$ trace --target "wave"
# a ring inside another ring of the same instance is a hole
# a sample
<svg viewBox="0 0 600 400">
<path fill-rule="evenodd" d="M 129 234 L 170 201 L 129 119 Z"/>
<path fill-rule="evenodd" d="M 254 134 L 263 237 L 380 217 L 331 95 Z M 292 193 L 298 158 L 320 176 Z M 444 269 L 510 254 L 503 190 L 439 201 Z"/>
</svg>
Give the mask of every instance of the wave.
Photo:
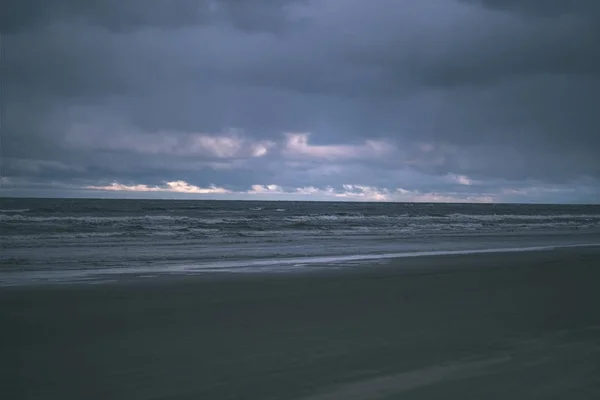
<svg viewBox="0 0 600 400">
<path fill-rule="evenodd" d="M 0 286 L 13 286 L 45 284 L 105 282 L 107 277 L 117 279 L 128 276 L 141 278 L 150 274 L 154 276 L 199 274 L 219 272 L 242 273 L 287 273 L 308 270 L 312 267 L 335 269 L 344 268 L 350 263 L 378 260 L 443 256 L 481 254 L 552 251 L 565 248 L 599 247 L 600 243 L 582 243 L 574 244 L 496 248 L 428 251 L 413 251 L 393 253 L 338 255 L 327 256 L 254 259 L 231 261 L 216 261 L 204 263 L 174 264 L 166 264 L 147 266 L 118 266 L 102 267 L 90 269 L 71 269 L 37 270 L 6 272 L 0 278 Z"/>
<path fill-rule="evenodd" d="M 363 235 L 406 236 L 457 233 L 531 232 L 549 230 L 573 230 L 600 228 L 600 214 L 492 214 L 482 215 L 462 213 L 454 213 L 443 216 L 435 215 L 411 215 L 406 213 L 394 215 L 367 215 L 356 212 L 341 212 L 301 215 L 292 215 L 273 209 L 256 214 L 237 214 L 205 213 L 198 215 L 157 214 L 153 215 L 32 215 L 24 210 L 11 209 L 11 212 L 0 213 L 0 237 L 17 240 L 18 235 L 48 239 L 82 239 L 96 237 L 124 236 L 129 237 L 154 236 L 177 238 L 228 237 L 246 236 L 253 237 L 284 236 L 288 237 L 352 235 L 356 236 Z"/>
<path fill-rule="evenodd" d="M 367 214 L 356 212 L 317 213 L 289 215 L 286 209 L 280 208 L 268 210 L 260 206 L 249 210 L 258 211 L 272 211 L 263 213 L 249 213 L 243 214 L 231 212 L 206 212 L 199 214 L 190 214 L 174 215 L 175 210 L 163 210 L 169 214 L 142 214 L 116 215 L 72 215 L 65 214 L 43 215 L 24 215 L 32 210 L 28 209 L 0 209 L 0 219 L 4 221 L 45 222 L 59 221 L 72 222 L 110 222 L 146 220 L 153 221 L 184 221 L 188 220 L 201 221 L 207 223 L 221 223 L 245 221 L 259 219 L 267 221 L 287 221 L 296 222 L 319 221 L 327 222 L 332 221 L 384 221 L 391 220 L 410 221 L 429 220 L 450 221 L 454 220 L 459 221 L 468 220 L 497 222 L 507 220 L 529 220 L 534 221 L 557 220 L 600 220 L 600 213 L 594 214 L 476 214 L 460 213 L 440 214 L 436 213 L 418 214 L 403 213 L 399 214 Z"/>
<path fill-rule="evenodd" d="M 481 215 L 471 214 L 453 213 L 446 216 L 450 219 L 467 219 L 487 221 L 519 220 L 592 220 L 596 220 L 600 221 L 600 214 L 491 214 Z"/>
<path fill-rule="evenodd" d="M 0 215 L 0 221 L 11 222 L 32 222 L 41 223 L 46 222 L 95 224 L 118 223 L 158 222 L 184 222 L 188 221 L 209 224 L 220 224 L 235 223 L 248 220 L 248 218 L 208 218 L 183 216 L 163 215 L 124 216 L 34 216 L 12 215 Z"/>
<path fill-rule="evenodd" d="M 102 238 L 121 237 L 126 236 L 126 232 L 73 232 L 71 233 L 65 232 L 59 233 L 36 234 L 26 235 L 14 235 L 10 236 L 10 240 L 18 242 L 29 242 L 43 240 L 56 240 L 81 239 Z"/>
</svg>

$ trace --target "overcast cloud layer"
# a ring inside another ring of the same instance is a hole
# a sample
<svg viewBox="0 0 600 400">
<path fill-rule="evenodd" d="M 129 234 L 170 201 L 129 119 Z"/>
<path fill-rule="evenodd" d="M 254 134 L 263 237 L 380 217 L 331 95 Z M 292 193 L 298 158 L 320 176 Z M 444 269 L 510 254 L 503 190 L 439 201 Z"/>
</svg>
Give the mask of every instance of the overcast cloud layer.
<svg viewBox="0 0 600 400">
<path fill-rule="evenodd" d="M 12 195 L 296 199 L 439 201 L 600 202 L 600 3 L 596 0 L 421 0 L 169 0 L 10 0 L 2 6 L 2 193 Z"/>
</svg>

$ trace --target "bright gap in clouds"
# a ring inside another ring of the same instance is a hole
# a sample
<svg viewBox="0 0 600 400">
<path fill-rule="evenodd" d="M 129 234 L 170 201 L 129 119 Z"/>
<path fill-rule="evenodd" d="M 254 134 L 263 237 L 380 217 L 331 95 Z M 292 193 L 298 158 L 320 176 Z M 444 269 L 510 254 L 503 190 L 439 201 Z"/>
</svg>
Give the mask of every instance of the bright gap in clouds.
<svg viewBox="0 0 600 400">
<path fill-rule="evenodd" d="M 230 191 L 226 189 L 212 185 L 207 188 L 204 188 L 192 185 L 184 181 L 174 181 L 170 182 L 167 182 L 163 185 L 151 186 L 143 184 L 131 185 L 127 185 L 114 182 L 112 184 L 103 186 L 88 186 L 84 189 L 121 192 L 164 192 L 177 193 L 200 194 L 217 194 L 230 193 Z"/>
<path fill-rule="evenodd" d="M 173 193 L 177 194 L 220 195 L 219 199 L 242 200 L 250 199 L 263 200 L 309 200 L 332 201 L 358 201 L 381 202 L 454 202 L 491 203 L 495 199 L 491 196 L 479 196 L 442 194 L 431 192 L 425 193 L 398 188 L 393 190 L 369 186 L 346 184 L 337 189 L 330 186 L 322 188 L 311 186 L 287 189 L 279 185 L 272 184 L 264 185 L 256 184 L 244 191 L 234 191 L 214 185 L 203 187 L 192 185 L 184 181 L 174 181 L 154 186 L 144 184 L 128 185 L 115 182 L 108 185 L 100 186 L 87 186 L 82 189 L 104 192 L 137 193 L 144 192 Z"/>
</svg>

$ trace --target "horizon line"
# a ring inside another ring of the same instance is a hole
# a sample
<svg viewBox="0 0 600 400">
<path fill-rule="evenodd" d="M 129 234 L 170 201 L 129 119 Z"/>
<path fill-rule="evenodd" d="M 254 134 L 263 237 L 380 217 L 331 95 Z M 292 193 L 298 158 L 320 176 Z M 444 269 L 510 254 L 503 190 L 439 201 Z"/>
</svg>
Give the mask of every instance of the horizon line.
<svg viewBox="0 0 600 400">
<path fill-rule="evenodd" d="M 290 203 L 294 202 L 309 203 L 342 203 L 365 204 L 380 204 L 384 203 L 395 204 L 426 204 L 430 205 L 441 204 L 468 205 L 485 205 L 489 206 L 500 205 L 530 205 L 559 206 L 600 206 L 600 203 L 564 203 L 542 202 L 512 202 L 508 201 L 490 202 L 449 202 L 439 201 L 435 202 L 403 201 L 385 200 L 381 201 L 365 200 L 342 200 L 338 199 L 332 200 L 310 200 L 304 199 L 300 200 L 284 199 L 225 199 L 203 198 L 171 198 L 159 197 L 155 198 L 147 197 L 136 198 L 128 197 L 90 197 L 68 196 L 17 196 L 5 195 L 0 192 L 0 199 L 47 200 L 104 200 L 149 201 L 212 201 L 235 202 L 283 202 Z"/>
</svg>

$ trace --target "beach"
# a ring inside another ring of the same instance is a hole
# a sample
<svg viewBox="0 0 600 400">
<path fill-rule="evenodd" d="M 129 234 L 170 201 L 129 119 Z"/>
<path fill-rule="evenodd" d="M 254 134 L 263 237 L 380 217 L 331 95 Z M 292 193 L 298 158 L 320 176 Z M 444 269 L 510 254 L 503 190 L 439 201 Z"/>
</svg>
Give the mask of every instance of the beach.
<svg viewBox="0 0 600 400">
<path fill-rule="evenodd" d="M 395 259 L 309 273 L 234 274 L 220 273 L 162 277 L 155 279 L 127 279 L 96 284 L 71 284 L 5 287 L 0 290 L 1 344 L 0 368 L 3 398 L 10 399 L 404 399 L 480 398 L 493 399 L 600 399 L 600 290 L 600 249 L 591 247 L 534 252 L 498 253 Z"/>
</svg>

